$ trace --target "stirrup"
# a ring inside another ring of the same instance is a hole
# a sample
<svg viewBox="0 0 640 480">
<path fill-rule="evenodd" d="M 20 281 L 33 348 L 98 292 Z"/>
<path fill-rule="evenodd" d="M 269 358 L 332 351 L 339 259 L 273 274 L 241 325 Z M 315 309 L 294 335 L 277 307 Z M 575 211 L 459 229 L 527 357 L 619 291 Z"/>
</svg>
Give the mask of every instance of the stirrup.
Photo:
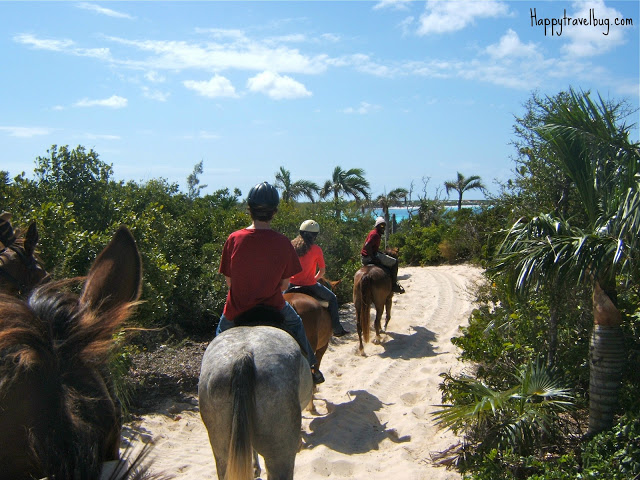
<svg viewBox="0 0 640 480">
<path fill-rule="evenodd" d="M 400 284 L 396 283 L 392 286 L 392 290 L 394 293 L 398 293 L 401 294 L 405 293 L 405 290 Z"/>
</svg>

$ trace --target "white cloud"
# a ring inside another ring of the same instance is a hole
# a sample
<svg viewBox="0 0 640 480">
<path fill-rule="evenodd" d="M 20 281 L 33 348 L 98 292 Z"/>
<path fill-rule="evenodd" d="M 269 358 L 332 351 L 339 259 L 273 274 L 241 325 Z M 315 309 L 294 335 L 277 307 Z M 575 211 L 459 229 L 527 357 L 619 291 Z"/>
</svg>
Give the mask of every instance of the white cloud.
<svg viewBox="0 0 640 480">
<path fill-rule="evenodd" d="M 420 18 L 420 24 L 417 34 L 422 35 L 448 33 L 461 30 L 473 23 L 476 18 L 488 18 L 504 16 L 509 14 L 509 6 L 504 2 L 493 0 L 460 0 L 456 1 L 428 0 L 425 11 Z"/>
<path fill-rule="evenodd" d="M 387 8 L 390 8 L 398 10 L 406 10 L 408 4 L 413 0 L 380 0 L 374 5 L 373 9 L 376 10 Z"/>
<path fill-rule="evenodd" d="M 166 78 L 163 76 L 154 71 L 150 71 L 144 74 L 145 79 L 153 83 L 161 83 L 166 81 Z"/>
<path fill-rule="evenodd" d="M 111 54 L 109 48 L 80 48 L 74 47 L 75 44 L 72 40 L 66 39 L 59 40 L 38 38 L 31 34 L 20 34 L 14 36 L 13 40 L 18 43 L 29 46 L 36 49 L 68 53 L 78 56 L 82 56 L 96 58 L 104 60 L 111 60 Z"/>
<path fill-rule="evenodd" d="M 102 7 L 94 3 L 85 2 L 77 3 L 77 7 L 83 9 L 91 11 L 103 15 L 116 18 L 133 19 L 133 17 L 128 14 L 119 12 L 114 10 Z"/>
<path fill-rule="evenodd" d="M 300 53 L 298 49 L 291 48 L 284 45 L 272 46 L 256 41 L 250 41 L 245 38 L 231 43 L 214 43 L 200 44 L 181 41 L 136 41 L 113 37 L 108 37 L 111 41 L 146 52 L 154 53 L 156 55 L 144 60 L 124 60 L 119 63 L 134 68 L 143 68 L 157 70 L 168 70 L 177 71 L 187 69 L 218 71 L 228 69 L 234 69 L 254 71 L 261 71 L 268 70 L 276 72 L 315 74 L 324 72 L 327 67 L 328 56 L 324 54 L 309 56 Z"/>
<path fill-rule="evenodd" d="M 158 101 L 163 102 L 167 101 L 170 96 L 170 92 L 162 92 L 158 90 L 153 90 L 148 87 L 144 86 L 142 88 L 143 96 L 149 99 Z"/>
<path fill-rule="evenodd" d="M 330 43 L 335 43 L 339 41 L 341 37 L 339 35 L 332 33 L 325 33 L 320 35 L 320 38 L 325 41 L 332 42 Z"/>
<path fill-rule="evenodd" d="M 304 85 L 288 76 L 283 76 L 271 71 L 265 71 L 247 80 L 247 86 L 251 92 L 263 93 L 276 100 L 302 98 L 312 96 L 312 93 L 308 91 Z"/>
<path fill-rule="evenodd" d="M 208 81 L 196 81 L 190 80 L 182 82 L 186 88 L 187 88 L 195 91 L 201 95 L 209 98 L 224 97 L 237 97 L 235 89 L 230 81 L 224 77 L 216 74 Z"/>
<path fill-rule="evenodd" d="M 492 58 L 499 59 L 509 57 L 539 57 L 540 53 L 538 52 L 537 47 L 534 43 L 523 44 L 520 40 L 518 34 L 510 28 L 500 39 L 499 43 L 490 45 L 485 50 Z"/>
<path fill-rule="evenodd" d="M 75 107 L 105 107 L 117 109 L 126 107 L 128 103 L 128 99 L 115 95 L 114 95 L 106 99 L 91 100 L 86 98 L 79 101 L 74 104 Z"/>
<path fill-rule="evenodd" d="M 581 57 L 599 55 L 605 53 L 626 42 L 624 36 L 626 27 L 616 26 L 614 22 L 616 18 L 623 18 L 622 14 L 615 9 L 606 6 L 603 0 L 594 0 L 586 1 L 582 0 L 573 2 L 573 6 L 576 10 L 572 14 L 567 12 L 567 17 L 574 19 L 591 19 L 591 9 L 593 9 L 593 14 L 599 22 L 608 22 L 610 26 L 604 25 L 575 25 L 563 26 L 562 37 L 568 37 L 571 42 L 563 46 L 563 50 L 569 55 Z"/>
<path fill-rule="evenodd" d="M 73 46 L 74 42 L 68 39 L 59 40 L 47 39 L 40 39 L 30 34 L 18 34 L 13 37 L 13 40 L 19 43 L 38 49 L 54 51 L 63 51 Z"/>
<path fill-rule="evenodd" d="M 29 138 L 32 137 L 46 135 L 53 133 L 54 129 L 49 128 L 45 127 L 28 127 L 6 126 L 0 126 L 0 131 L 5 132 L 10 136 L 15 137 Z"/>
<path fill-rule="evenodd" d="M 380 106 L 371 104 L 363 101 L 358 107 L 348 107 L 343 109 L 343 113 L 350 114 L 358 114 L 363 115 L 368 114 L 380 109 Z"/>
</svg>

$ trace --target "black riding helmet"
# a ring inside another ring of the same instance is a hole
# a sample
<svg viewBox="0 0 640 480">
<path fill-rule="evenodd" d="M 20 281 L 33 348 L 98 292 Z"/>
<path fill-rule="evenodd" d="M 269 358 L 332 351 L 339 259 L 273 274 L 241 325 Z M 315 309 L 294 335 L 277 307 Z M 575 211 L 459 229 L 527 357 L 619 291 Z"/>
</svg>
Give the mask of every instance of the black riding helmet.
<svg viewBox="0 0 640 480">
<path fill-rule="evenodd" d="M 262 182 L 251 188 L 247 198 L 247 202 L 250 208 L 263 209 L 276 209 L 279 203 L 279 195 L 277 189 L 267 182 Z"/>
</svg>

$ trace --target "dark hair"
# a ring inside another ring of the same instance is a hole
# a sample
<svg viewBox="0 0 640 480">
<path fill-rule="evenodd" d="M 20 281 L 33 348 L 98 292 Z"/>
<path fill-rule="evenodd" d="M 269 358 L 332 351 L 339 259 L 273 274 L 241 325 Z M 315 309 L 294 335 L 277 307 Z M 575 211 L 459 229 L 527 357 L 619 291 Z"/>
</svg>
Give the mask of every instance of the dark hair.
<svg viewBox="0 0 640 480">
<path fill-rule="evenodd" d="M 252 220 L 264 221 L 266 222 L 271 221 L 273 217 L 277 211 L 277 208 L 252 207 L 250 205 L 249 212 Z"/>
<path fill-rule="evenodd" d="M 306 254 L 309 250 L 311 246 L 315 243 L 315 239 L 317 236 L 317 232 L 310 232 L 300 231 L 298 236 L 292 240 L 292 244 L 298 256 L 300 257 Z"/>
</svg>

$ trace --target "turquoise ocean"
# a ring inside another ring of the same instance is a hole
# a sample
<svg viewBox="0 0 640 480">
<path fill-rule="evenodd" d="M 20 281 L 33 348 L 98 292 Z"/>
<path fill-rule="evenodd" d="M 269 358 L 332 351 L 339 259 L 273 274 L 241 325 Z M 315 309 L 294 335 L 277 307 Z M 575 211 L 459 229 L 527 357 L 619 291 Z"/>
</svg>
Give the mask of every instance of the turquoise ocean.
<svg viewBox="0 0 640 480">
<path fill-rule="evenodd" d="M 409 218 L 410 211 L 413 216 L 417 216 L 418 212 L 418 207 L 396 207 L 389 209 L 389 213 L 390 219 L 395 214 L 397 223 Z M 383 216 L 383 212 L 382 209 L 373 209 L 372 212 L 373 217 Z M 469 206 L 463 206 L 463 208 L 471 208 L 475 211 L 479 211 L 481 207 L 477 205 L 473 205 Z M 451 209 L 456 209 L 456 206 L 448 206 L 444 208 Z"/>
</svg>

